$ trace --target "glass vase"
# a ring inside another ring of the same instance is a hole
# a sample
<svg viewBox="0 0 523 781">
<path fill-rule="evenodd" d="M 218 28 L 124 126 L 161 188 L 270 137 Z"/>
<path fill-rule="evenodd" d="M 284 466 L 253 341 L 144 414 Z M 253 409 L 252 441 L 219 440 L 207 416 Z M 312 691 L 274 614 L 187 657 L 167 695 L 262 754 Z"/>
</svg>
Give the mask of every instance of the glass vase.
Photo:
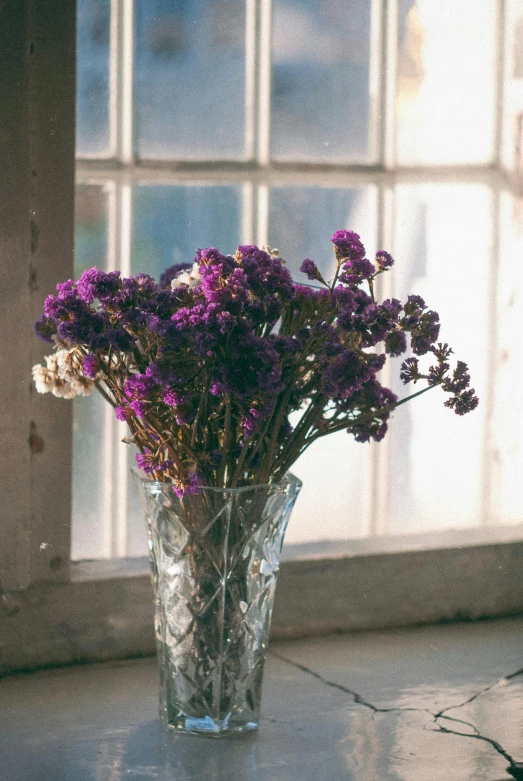
<svg viewBox="0 0 523 781">
<path fill-rule="evenodd" d="M 149 480 L 134 471 L 148 525 L 148 537 L 156 613 L 155 627 L 160 678 L 160 716 L 168 727 L 178 731 L 216 736 L 253 730 L 258 727 L 263 673 L 281 550 L 288 520 L 302 483 L 290 474 L 280 483 L 230 489 L 198 487 L 195 493 L 178 499 L 169 484 Z"/>
</svg>

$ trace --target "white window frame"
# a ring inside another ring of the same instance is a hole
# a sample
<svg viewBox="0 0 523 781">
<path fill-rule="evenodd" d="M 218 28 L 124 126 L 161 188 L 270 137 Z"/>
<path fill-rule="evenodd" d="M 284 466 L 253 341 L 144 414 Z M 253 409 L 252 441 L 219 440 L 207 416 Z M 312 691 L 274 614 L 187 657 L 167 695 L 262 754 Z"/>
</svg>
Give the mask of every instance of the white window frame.
<svg viewBox="0 0 523 781">
<path fill-rule="evenodd" d="M 0 413 L 5 465 L 0 474 L 3 518 L 0 530 L 0 673 L 52 664 L 151 653 L 154 648 L 150 587 L 145 559 L 124 559 L 70 563 L 72 407 L 31 392 L 30 368 L 46 351 L 30 334 L 45 297 L 58 281 L 73 275 L 74 215 L 75 6 L 68 0 L 10 2 L 0 5 L 0 96 L 4 125 L 0 138 L 0 228 L 3 307 L 0 312 L 4 350 L 0 351 L 4 398 Z M 372 76 L 377 90 L 381 129 L 376 135 L 380 158 L 376 166 L 274 163 L 269 160 L 268 102 L 270 98 L 270 0 L 247 0 L 248 18 L 250 148 L 253 158 L 246 162 L 195 163 L 173 162 L 162 164 L 133 159 L 130 107 L 132 47 L 118 35 L 118 29 L 133 30 L 132 1 L 113 0 L 112 42 L 121 49 L 110 79 L 122 97 L 112 105 L 114 157 L 107 161 L 81 160 L 75 173 L 79 182 L 112 182 L 111 242 L 114 264 L 129 269 L 132 183 L 136 182 L 242 182 L 249 220 L 244 226 L 244 240 L 266 241 L 268 190 L 274 184 L 375 185 L 380 196 L 378 243 L 391 246 L 395 183 L 459 179 L 489 183 L 497 204 L 506 180 L 499 154 L 502 127 L 504 0 L 499 1 L 499 25 L 497 153 L 492 166 L 455 169 L 401 168 L 395 166 L 393 145 L 396 0 L 377 0 L 373 3 Z M 278 636 L 301 636 L 317 632 L 414 624 L 439 620 L 513 614 L 523 610 L 523 582 L 520 575 L 523 527 L 475 529 L 394 539 L 384 537 L 337 545 L 293 546 L 283 563 L 273 630 Z M 383 505 L 377 491 L 388 455 L 382 445 L 374 450 L 374 507 Z M 120 517 L 113 531 L 112 552 L 121 552 L 125 533 Z M 387 519 L 374 512 L 374 534 L 385 532 Z M 121 465 L 117 470 L 119 497 L 125 493 Z"/>
</svg>

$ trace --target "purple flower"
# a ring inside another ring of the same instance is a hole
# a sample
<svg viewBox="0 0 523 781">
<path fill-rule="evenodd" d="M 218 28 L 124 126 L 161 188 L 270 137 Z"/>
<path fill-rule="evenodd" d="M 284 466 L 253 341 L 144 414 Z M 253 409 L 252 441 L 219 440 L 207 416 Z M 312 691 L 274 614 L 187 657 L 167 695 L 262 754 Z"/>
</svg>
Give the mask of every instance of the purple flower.
<svg viewBox="0 0 523 781">
<path fill-rule="evenodd" d="M 169 388 L 164 389 L 162 394 L 163 400 L 168 406 L 175 407 L 179 407 L 187 403 L 188 397 L 180 393 Z"/>
<path fill-rule="evenodd" d="M 132 416 L 132 411 L 129 407 L 119 406 L 115 406 L 115 414 L 118 420 L 125 422 Z"/>
<path fill-rule="evenodd" d="M 174 480 L 172 488 L 173 492 L 180 498 L 182 498 L 186 495 L 196 494 L 201 483 L 201 478 L 196 472 L 189 472 L 187 476 L 183 479 L 179 478 Z"/>
<path fill-rule="evenodd" d="M 124 392 L 128 399 L 132 399 L 143 400 L 148 399 L 152 391 L 156 389 L 156 384 L 153 379 L 145 374 L 136 374 L 128 377 L 124 386 Z"/>
<path fill-rule="evenodd" d="M 367 258 L 356 258 L 350 260 L 344 264 L 343 268 L 351 278 L 357 277 L 359 281 L 373 277 L 376 270 L 373 264 Z"/>
<path fill-rule="evenodd" d="M 43 315 L 36 321 L 34 328 L 34 333 L 41 339 L 49 343 L 54 343 L 51 337 L 57 333 L 56 324 L 54 320 Z"/>
<path fill-rule="evenodd" d="M 405 360 L 401 365 L 400 378 L 403 383 L 407 384 L 412 381 L 414 383 L 422 377 L 419 371 L 419 362 L 417 358 L 411 357 Z"/>
<path fill-rule="evenodd" d="M 447 378 L 443 381 L 442 386 L 445 391 L 457 394 L 466 389 L 470 382 L 470 377 L 467 364 L 462 361 L 458 361 L 452 375 L 452 378 Z"/>
<path fill-rule="evenodd" d="M 312 259 L 306 258 L 302 263 L 300 267 L 300 271 L 306 274 L 309 280 L 317 280 L 323 282 L 323 278 L 316 264 Z"/>
<path fill-rule="evenodd" d="M 378 250 L 376 253 L 376 260 L 378 267 L 380 271 L 391 268 L 394 263 L 394 260 L 391 255 L 387 252 L 383 250 Z"/>
<path fill-rule="evenodd" d="M 101 365 L 97 356 L 92 354 L 89 354 L 84 357 L 83 362 L 83 369 L 84 375 L 88 377 L 94 381 L 101 369 Z"/>
<path fill-rule="evenodd" d="M 393 357 L 399 356 L 407 350 L 407 344 L 405 332 L 400 330 L 396 330 L 388 334 L 385 339 L 385 349 L 387 354 Z"/>
<path fill-rule="evenodd" d="M 342 230 L 337 230 L 331 238 L 331 242 L 335 245 L 338 256 L 354 260 L 364 258 L 365 253 L 365 249 L 358 234 L 352 231 Z"/>
<path fill-rule="evenodd" d="M 330 396 L 346 399 L 350 397 L 362 388 L 365 383 L 374 378 L 376 373 L 383 368 L 385 361 L 385 355 L 363 354 L 348 350 L 338 354 L 327 366 L 322 374 L 324 392 Z"/>
<path fill-rule="evenodd" d="M 454 410 L 457 415 L 463 415 L 475 409 L 479 403 L 479 399 L 475 394 L 475 390 L 472 388 L 461 393 L 451 397 L 446 402 L 445 400 L 444 405 Z"/>
<path fill-rule="evenodd" d="M 101 270 L 96 267 L 92 267 L 82 273 L 77 284 L 78 295 L 85 303 L 90 304 L 96 299 L 103 300 L 114 296 L 121 286 L 120 271 L 115 271 L 107 273 Z"/>
<path fill-rule="evenodd" d="M 129 406 L 138 418 L 144 418 L 147 412 L 147 404 L 143 401 L 135 399 L 136 400 L 131 401 Z"/>
</svg>

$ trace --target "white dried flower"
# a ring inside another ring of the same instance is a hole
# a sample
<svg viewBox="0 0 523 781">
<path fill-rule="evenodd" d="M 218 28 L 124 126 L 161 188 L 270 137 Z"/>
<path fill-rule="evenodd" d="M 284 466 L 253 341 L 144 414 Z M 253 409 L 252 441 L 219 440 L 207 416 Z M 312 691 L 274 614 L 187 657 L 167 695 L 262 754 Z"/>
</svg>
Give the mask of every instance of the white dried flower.
<svg viewBox="0 0 523 781">
<path fill-rule="evenodd" d="M 38 364 L 32 367 L 32 375 L 35 386 L 37 392 L 43 394 L 51 392 L 55 379 L 52 373 L 46 368 L 40 364 Z"/>
<path fill-rule="evenodd" d="M 192 288 L 199 284 L 201 280 L 199 264 L 195 262 L 190 272 L 185 271 L 181 273 L 171 281 L 171 289 L 174 290 L 183 285 L 186 285 Z"/>
<path fill-rule="evenodd" d="M 75 380 L 80 377 L 83 377 L 83 355 L 79 349 L 75 347 L 68 350 L 63 349 L 56 352 L 57 373 L 60 378 L 70 382 Z"/>
<path fill-rule="evenodd" d="M 71 399 L 78 395 L 87 396 L 91 394 L 94 388 L 94 383 L 83 375 L 81 356 L 75 347 L 71 350 L 60 350 L 45 357 L 46 367 L 38 364 L 33 367 L 32 372 L 36 390 L 40 393 L 50 393 L 59 398 Z"/>
<path fill-rule="evenodd" d="M 75 395 L 78 395 L 86 397 L 91 395 L 95 387 L 95 383 L 87 377 L 83 376 L 77 378 L 71 382 L 71 389 L 74 391 Z"/>
<path fill-rule="evenodd" d="M 263 251 L 267 252 L 270 255 L 275 258 L 279 257 L 279 249 L 275 248 L 271 248 L 267 245 L 262 247 Z"/>
</svg>

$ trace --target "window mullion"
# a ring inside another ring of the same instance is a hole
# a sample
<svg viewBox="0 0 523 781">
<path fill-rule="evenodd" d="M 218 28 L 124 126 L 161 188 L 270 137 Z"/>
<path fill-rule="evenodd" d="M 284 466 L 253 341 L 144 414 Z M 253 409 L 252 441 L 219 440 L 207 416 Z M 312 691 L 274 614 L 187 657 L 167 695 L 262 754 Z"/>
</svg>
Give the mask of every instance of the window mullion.
<svg viewBox="0 0 523 781">
<path fill-rule="evenodd" d="M 383 43 L 383 51 L 381 59 L 381 83 L 380 96 L 381 100 L 380 111 L 381 118 L 380 135 L 380 163 L 386 169 L 394 169 L 396 161 L 396 123 L 395 110 L 397 71 L 398 30 L 398 0 L 382 0 L 382 28 L 381 39 Z"/>
<path fill-rule="evenodd" d="M 501 188 L 499 182 L 490 192 L 492 203 L 492 212 L 491 263 L 488 276 L 489 283 L 487 316 L 490 323 L 485 346 L 486 364 L 490 369 L 486 374 L 485 388 L 480 402 L 485 406 L 482 457 L 481 504 L 481 525 L 485 526 L 492 525 L 496 521 L 493 504 L 492 464 L 497 462 L 497 456 L 492 427 L 494 423 L 495 399 L 497 373 L 496 369 L 499 365 L 499 355 L 497 307 L 498 303 L 499 274 L 501 236 Z"/>
<path fill-rule="evenodd" d="M 134 160 L 134 121 L 133 106 L 134 70 L 134 0 L 112 0 L 111 66 L 110 71 L 114 75 L 111 79 L 111 119 L 114 126 L 114 133 L 116 149 L 116 156 L 119 161 L 126 164 L 132 164 Z"/>
<path fill-rule="evenodd" d="M 258 12 L 258 86 L 257 92 L 258 110 L 257 124 L 258 128 L 258 136 L 256 152 L 256 160 L 260 166 L 268 166 L 270 159 L 270 137 L 271 87 L 271 77 L 272 15 L 272 0 L 257 0 Z"/>
<path fill-rule="evenodd" d="M 369 536 L 377 536 L 387 534 L 389 525 L 390 486 L 390 465 L 391 439 L 395 433 L 392 429 L 382 442 L 371 441 L 371 472 L 370 487 L 371 493 L 370 510 Z M 379 187 L 378 202 L 378 219 L 377 242 L 378 248 L 389 248 L 393 247 L 394 231 L 394 191 L 392 187 L 385 185 Z M 378 277 L 376 292 L 380 300 L 393 297 L 393 275 L 385 273 Z M 386 387 L 392 387 L 393 373 L 390 359 L 380 374 L 380 382 Z"/>
<path fill-rule="evenodd" d="M 385 61 L 384 50 L 385 28 L 385 0 L 372 0 L 371 9 L 370 32 L 370 53 L 369 86 L 370 109 L 369 114 L 369 149 L 370 161 L 374 163 L 382 160 L 381 139 L 381 128 L 384 100 L 383 94 L 385 87 Z"/>
<path fill-rule="evenodd" d="M 506 4 L 506 0 L 499 0 L 496 7 L 497 11 L 496 66 L 495 105 L 495 118 L 494 137 L 493 162 L 497 167 L 501 167 L 503 159 L 502 147 L 503 141 L 503 130 L 506 95 L 505 83 L 507 59 L 505 50 L 507 34 L 507 19 L 508 13 Z"/>
</svg>

